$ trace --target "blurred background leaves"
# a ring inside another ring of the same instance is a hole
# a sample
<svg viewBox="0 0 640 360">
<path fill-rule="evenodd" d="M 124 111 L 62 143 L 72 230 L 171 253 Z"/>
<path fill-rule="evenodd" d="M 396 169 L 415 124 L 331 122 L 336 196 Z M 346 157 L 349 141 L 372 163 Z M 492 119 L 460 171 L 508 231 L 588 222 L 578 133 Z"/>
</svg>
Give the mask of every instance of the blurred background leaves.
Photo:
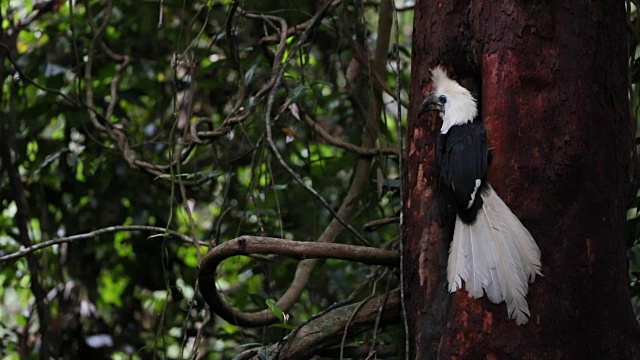
<svg viewBox="0 0 640 360">
<path fill-rule="evenodd" d="M 14 165 L 24 186 L 29 239 L 34 243 L 118 225 L 150 225 L 171 229 L 205 242 L 220 243 L 243 234 L 271 236 L 306 241 L 316 239 L 332 218 L 329 212 L 274 159 L 265 140 L 265 96 L 259 93 L 272 77 L 279 25 L 265 18 L 230 15 L 231 9 L 282 17 L 290 27 L 308 21 L 321 5 L 314 1 L 101 1 L 27 1 L 1 0 L 0 68 L 2 125 L 11 138 L 9 146 L 13 163 L 0 163 L 0 256 L 20 250 L 16 197 L 6 170 Z M 198 254 L 194 246 L 160 234 L 132 231 L 104 233 L 95 238 L 53 246 L 34 254 L 40 268 L 39 279 L 46 291 L 51 315 L 49 347 L 54 358 L 188 358 L 229 359 L 242 350 L 243 344 L 268 344 L 278 340 L 287 328 L 240 329 L 214 317 L 204 328 L 207 312 L 196 290 Z M 287 56 L 300 32 L 287 36 L 285 78 L 276 95 L 272 127 L 274 141 L 287 164 L 337 209 L 353 179 L 358 155 L 326 143 L 299 115 L 307 115 L 336 139 L 359 146 L 375 85 L 369 66 L 377 35 L 378 2 L 344 1 L 329 12 L 296 54 Z M 0 264 L 0 356 L 10 359 L 42 354 L 29 269 L 24 258 Z M 266 309 L 268 299 L 277 299 L 290 284 L 297 262 L 289 259 L 236 257 L 221 264 L 217 284 L 230 304 L 247 312 Z M 379 276 L 377 269 L 330 259 L 314 270 L 313 280 L 289 314 L 292 326 L 351 294 L 358 286 Z M 368 190 L 356 199 L 358 211 L 350 223 L 359 231 L 372 220 L 396 216 L 400 208 L 398 189 L 398 157 L 382 155 L 373 157 Z M 383 83 L 407 101 L 413 12 L 409 10 L 398 12 L 399 34 L 392 34 L 391 59 Z M 378 148 L 398 147 L 396 103 L 384 93 Z M 398 227 L 393 224 L 374 228 L 365 234 L 375 247 L 397 247 Z M 394 343 L 396 328 L 377 337 L 380 344 Z M 220 135 L 196 140 L 192 128 L 198 133 L 221 131 Z M 335 241 L 354 244 L 354 237 L 345 231 Z M 88 109 L 88 88 L 92 89 L 92 109 Z M 230 125 L 224 121 L 237 116 L 244 118 Z M 104 22 L 101 40 L 94 41 Z"/>
</svg>

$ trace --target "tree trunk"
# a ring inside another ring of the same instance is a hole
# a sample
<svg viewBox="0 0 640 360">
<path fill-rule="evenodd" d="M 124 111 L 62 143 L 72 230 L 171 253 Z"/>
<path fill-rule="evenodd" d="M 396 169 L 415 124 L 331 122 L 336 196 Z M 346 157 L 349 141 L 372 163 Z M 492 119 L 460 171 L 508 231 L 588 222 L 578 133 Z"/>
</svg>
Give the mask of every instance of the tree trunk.
<svg viewBox="0 0 640 360">
<path fill-rule="evenodd" d="M 640 359 L 640 330 L 631 309 L 624 241 L 625 217 L 628 192 L 630 155 L 634 144 L 634 123 L 629 115 L 625 10 L 623 1 L 492 1 L 418 2 L 415 12 L 411 112 L 408 134 L 409 149 L 406 163 L 404 223 L 405 228 L 404 269 L 412 359 L 450 358 L 465 359 L 599 359 Z M 451 295 L 446 292 L 446 263 L 454 216 L 441 210 L 434 158 L 435 139 L 441 123 L 434 114 L 416 118 L 417 108 L 428 90 L 429 69 L 441 61 L 450 66 L 463 84 L 476 92 L 493 154 L 488 180 L 532 234 L 541 249 L 544 277 L 538 277 L 528 292 L 531 322 L 519 327 L 507 317 L 506 304 L 493 305 L 485 297 L 471 300 L 463 289 Z"/>
</svg>

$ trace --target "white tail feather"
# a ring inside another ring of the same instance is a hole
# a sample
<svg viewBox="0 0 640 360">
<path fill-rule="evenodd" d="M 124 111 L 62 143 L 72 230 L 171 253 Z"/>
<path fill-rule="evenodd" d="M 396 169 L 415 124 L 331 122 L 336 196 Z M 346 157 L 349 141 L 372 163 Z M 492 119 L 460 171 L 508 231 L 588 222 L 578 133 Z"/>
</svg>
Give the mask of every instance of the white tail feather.
<svg viewBox="0 0 640 360">
<path fill-rule="evenodd" d="M 528 282 L 534 282 L 536 274 L 541 275 L 540 250 L 529 232 L 491 188 L 482 197 L 485 204 L 478 212 L 475 222 L 471 224 L 465 223 L 457 216 L 453 239 L 450 249 L 448 264 L 449 291 L 454 292 L 461 287 L 463 279 L 470 298 L 481 298 L 484 290 L 492 303 L 506 302 L 509 317 L 516 320 L 517 325 L 526 324 L 530 315 L 526 298 L 528 290 Z"/>
<path fill-rule="evenodd" d="M 462 279 L 468 278 L 468 270 L 467 262 L 461 261 L 451 261 L 452 258 L 457 259 L 463 259 L 467 257 L 462 246 L 459 244 L 467 244 L 462 235 L 461 236 L 462 231 L 458 232 L 458 226 L 455 227 L 453 239 L 449 251 L 449 258 L 447 270 L 449 287 L 449 292 L 454 292 L 462 287 Z"/>
</svg>

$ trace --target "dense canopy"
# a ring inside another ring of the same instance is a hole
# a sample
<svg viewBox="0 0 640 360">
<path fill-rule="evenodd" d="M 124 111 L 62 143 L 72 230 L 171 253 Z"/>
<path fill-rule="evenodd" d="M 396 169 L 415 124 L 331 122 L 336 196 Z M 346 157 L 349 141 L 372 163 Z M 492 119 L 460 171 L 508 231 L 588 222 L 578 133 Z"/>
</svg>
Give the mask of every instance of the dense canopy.
<svg viewBox="0 0 640 360">
<path fill-rule="evenodd" d="M 79 358 L 191 358 L 230 359 L 239 354 L 266 358 L 276 353 L 296 359 L 312 356 L 391 357 L 404 350 L 405 328 L 400 308 L 401 195 L 404 127 L 406 123 L 413 24 L 413 3 L 408 1 L 179 1 L 121 1 L 0 0 L 0 356 L 12 358 L 33 356 Z M 640 261 L 636 261 L 640 223 L 636 198 L 628 215 L 633 300 L 640 300 Z M 640 98 L 635 69 L 639 69 L 635 56 L 630 59 L 634 115 Z M 637 30 L 636 7 L 630 7 L 630 26 Z M 207 303 L 216 307 L 222 317 L 211 312 Z"/>
</svg>

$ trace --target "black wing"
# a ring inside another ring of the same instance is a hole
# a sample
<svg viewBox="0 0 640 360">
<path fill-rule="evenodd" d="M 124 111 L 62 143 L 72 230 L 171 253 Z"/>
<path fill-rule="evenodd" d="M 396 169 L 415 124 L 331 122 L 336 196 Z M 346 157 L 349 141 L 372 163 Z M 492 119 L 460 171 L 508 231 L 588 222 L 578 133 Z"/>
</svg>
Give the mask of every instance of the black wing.
<svg viewBox="0 0 640 360">
<path fill-rule="evenodd" d="M 488 161 L 488 151 L 486 130 L 482 122 L 476 122 L 452 127 L 446 134 L 445 145 L 438 144 L 443 148 L 440 163 L 442 177 L 445 183 L 454 193 L 459 213 L 471 209 L 471 222 L 475 217 L 476 210 L 482 205 L 480 193 L 484 188 Z"/>
</svg>

